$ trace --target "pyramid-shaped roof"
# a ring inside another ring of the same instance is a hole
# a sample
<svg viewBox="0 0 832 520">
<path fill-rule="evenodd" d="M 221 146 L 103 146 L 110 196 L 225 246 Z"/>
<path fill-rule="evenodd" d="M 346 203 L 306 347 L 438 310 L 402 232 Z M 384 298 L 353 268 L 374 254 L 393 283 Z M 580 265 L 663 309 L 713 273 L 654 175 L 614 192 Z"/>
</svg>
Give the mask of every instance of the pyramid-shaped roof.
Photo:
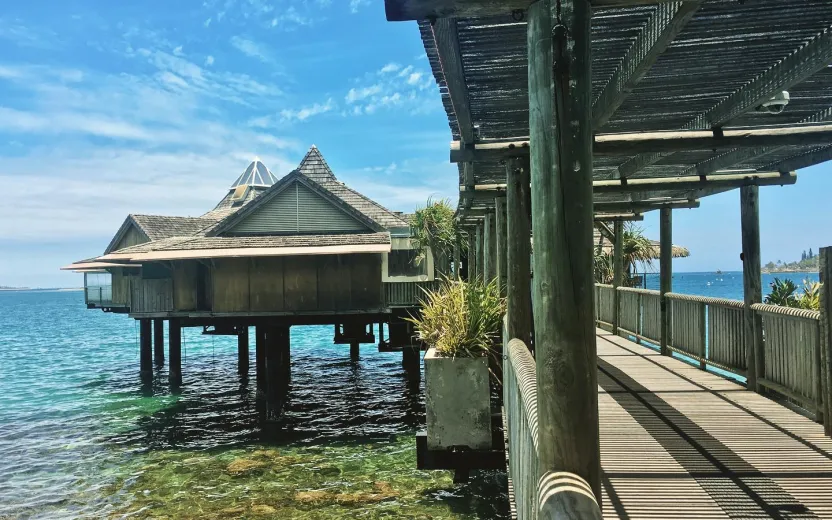
<svg viewBox="0 0 832 520">
<path fill-rule="evenodd" d="M 245 170 L 230 187 L 232 190 L 244 185 L 269 187 L 275 183 L 277 179 L 267 167 L 256 157 Z"/>
<path fill-rule="evenodd" d="M 296 169 L 306 176 L 318 182 L 325 181 L 335 180 L 335 176 L 323 157 L 317 147 L 313 144 Z"/>
</svg>

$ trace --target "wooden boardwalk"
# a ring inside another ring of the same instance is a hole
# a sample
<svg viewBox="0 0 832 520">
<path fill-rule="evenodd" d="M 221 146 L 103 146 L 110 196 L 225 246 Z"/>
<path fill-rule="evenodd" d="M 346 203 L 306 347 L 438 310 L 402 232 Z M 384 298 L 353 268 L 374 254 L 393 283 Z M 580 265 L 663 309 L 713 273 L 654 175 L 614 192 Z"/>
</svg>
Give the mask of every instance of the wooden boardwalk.
<svg viewBox="0 0 832 520">
<path fill-rule="evenodd" d="M 604 470 L 603 514 L 606 519 L 761 518 L 832 518 L 832 439 L 825 437 L 821 425 L 735 383 L 599 329 L 598 334 L 599 396 L 602 465 Z"/>
</svg>

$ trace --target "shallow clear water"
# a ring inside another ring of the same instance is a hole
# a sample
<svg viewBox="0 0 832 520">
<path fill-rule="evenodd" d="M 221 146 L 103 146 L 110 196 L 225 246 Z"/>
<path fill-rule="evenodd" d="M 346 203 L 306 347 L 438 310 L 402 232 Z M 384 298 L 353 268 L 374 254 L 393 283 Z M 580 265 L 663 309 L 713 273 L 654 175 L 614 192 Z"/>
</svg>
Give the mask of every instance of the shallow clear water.
<svg viewBox="0 0 832 520">
<path fill-rule="evenodd" d="M 199 329 L 183 330 L 183 386 L 180 392 L 171 391 L 164 368 L 149 389 L 142 387 L 138 377 L 137 327 L 129 317 L 85 309 L 81 292 L 0 292 L 0 518 L 150 518 L 389 518 L 504 518 L 506 513 L 505 476 L 499 473 L 478 473 L 468 485 L 454 486 L 449 472 L 416 471 L 414 434 L 425 421 L 421 382 L 406 378 L 399 353 L 379 353 L 373 345 L 362 346 L 360 362 L 350 363 L 348 348 L 332 344 L 332 327 L 292 327 L 292 377 L 285 416 L 279 423 L 261 423 L 252 384 L 236 372 L 236 338 L 202 336 Z"/>
</svg>

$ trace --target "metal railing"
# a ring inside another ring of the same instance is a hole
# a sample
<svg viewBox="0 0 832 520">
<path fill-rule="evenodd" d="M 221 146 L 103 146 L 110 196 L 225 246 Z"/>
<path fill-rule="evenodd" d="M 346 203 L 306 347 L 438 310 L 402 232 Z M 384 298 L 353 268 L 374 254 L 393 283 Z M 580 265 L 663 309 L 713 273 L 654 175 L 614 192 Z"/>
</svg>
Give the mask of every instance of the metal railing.
<svg viewBox="0 0 832 520">
<path fill-rule="evenodd" d="M 751 311 L 761 317 L 763 342 L 756 347 L 757 383 L 762 386 L 787 397 L 818 417 L 822 409 L 821 350 L 820 312 L 763 304 L 751 305 Z M 746 309 L 743 301 L 674 293 L 667 293 L 668 317 L 668 349 L 698 362 L 703 369 L 710 366 L 738 376 L 745 376 L 748 368 L 748 342 L 745 320 Z M 619 287 L 619 331 L 654 344 L 659 344 L 661 327 L 661 294 L 657 291 Z M 612 286 L 596 283 L 597 318 L 600 325 L 609 325 L 614 321 L 612 303 Z"/>
<path fill-rule="evenodd" d="M 541 474 L 538 452 L 537 382 L 535 361 L 525 343 L 521 340 L 504 337 L 503 391 L 509 459 L 508 473 L 511 484 L 511 492 L 517 520 L 530 520 L 554 518 L 601 519 L 600 508 L 587 481 L 572 473 L 547 471 Z"/>
<path fill-rule="evenodd" d="M 424 298 L 426 290 L 435 290 L 438 286 L 439 281 L 426 281 L 422 282 L 384 282 L 385 300 L 386 305 L 394 307 L 399 306 L 416 306 Z"/>
<path fill-rule="evenodd" d="M 88 305 L 103 306 L 108 306 L 112 305 L 112 285 L 92 285 L 85 287 L 85 300 Z"/>
</svg>

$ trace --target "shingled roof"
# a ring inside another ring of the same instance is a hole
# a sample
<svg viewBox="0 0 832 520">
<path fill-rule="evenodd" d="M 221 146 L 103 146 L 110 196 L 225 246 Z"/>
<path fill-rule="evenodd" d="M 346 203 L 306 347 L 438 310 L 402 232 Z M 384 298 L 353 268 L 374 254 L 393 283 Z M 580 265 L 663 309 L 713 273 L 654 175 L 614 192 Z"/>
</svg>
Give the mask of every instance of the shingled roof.
<svg viewBox="0 0 832 520">
<path fill-rule="evenodd" d="M 152 241 L 170 237 L 178 236 L 193 235 L 214 224 L 217 219 L 200 217 L 187 217 L 152 215 L 129 215 L 147 236 Z"/>
</svg>

